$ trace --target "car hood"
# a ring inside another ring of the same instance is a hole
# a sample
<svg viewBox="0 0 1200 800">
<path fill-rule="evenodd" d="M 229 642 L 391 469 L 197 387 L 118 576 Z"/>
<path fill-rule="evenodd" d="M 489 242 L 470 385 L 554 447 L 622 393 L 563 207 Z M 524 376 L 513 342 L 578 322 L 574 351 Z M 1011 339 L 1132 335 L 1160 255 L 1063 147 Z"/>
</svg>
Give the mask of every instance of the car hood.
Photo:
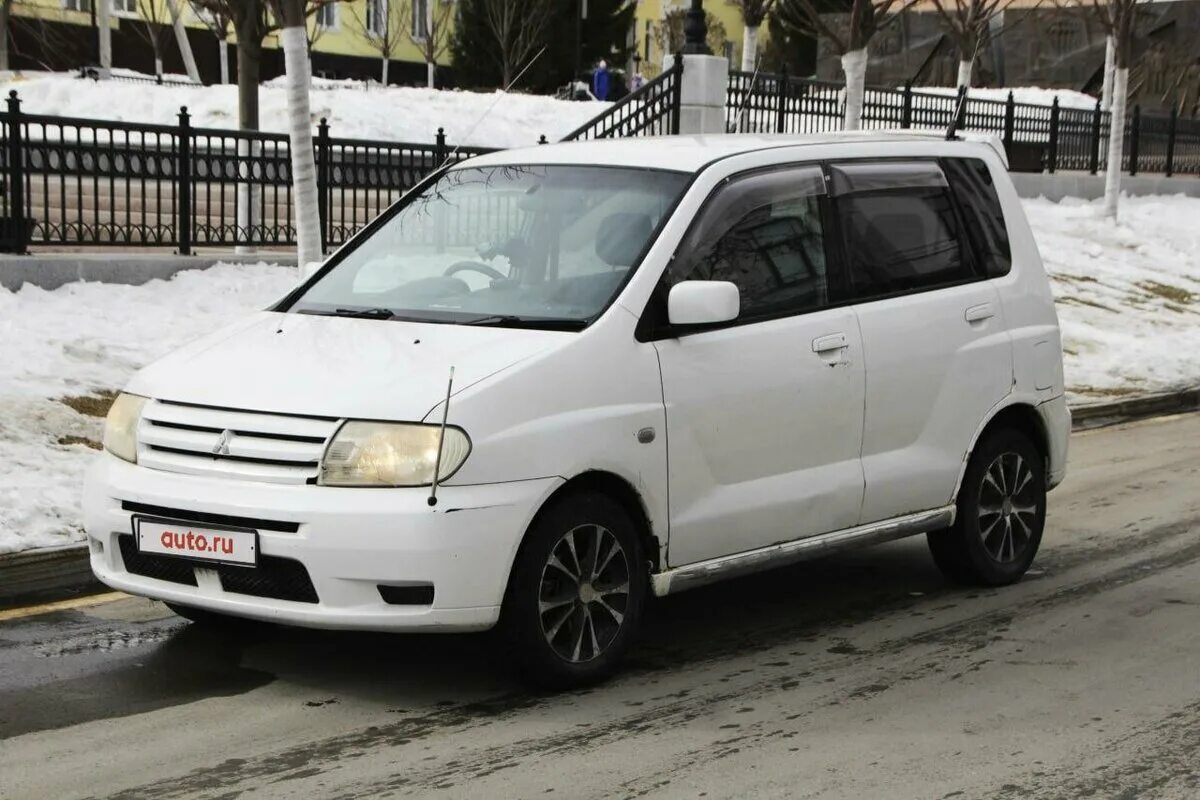
<svg viewBox="0 0 1200 800">
<path fill-rule="evenodd" d="M 526 358 L 564 344 L 578 333 L 262 312 L 183 347 L 140 371 L 127 387 L 130 392 L 158 399 L 228 408 L 331 417 L 414 421 L 423 419 L 445 396 L 450 366 L 455 367 L 455 393 Z"/>
</svg>

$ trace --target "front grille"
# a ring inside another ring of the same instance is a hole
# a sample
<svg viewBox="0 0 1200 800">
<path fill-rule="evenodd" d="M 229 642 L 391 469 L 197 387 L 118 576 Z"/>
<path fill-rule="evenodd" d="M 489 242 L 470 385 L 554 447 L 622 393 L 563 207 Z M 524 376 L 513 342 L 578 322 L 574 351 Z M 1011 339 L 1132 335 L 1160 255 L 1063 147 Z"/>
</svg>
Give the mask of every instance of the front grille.
<svg viewBox="0 0 1200 800">
<path fill-rule="evenodd" d="M 287 415 L 200 406 L 156 400 L 147 403 L 138 426 L 138 464 L 149 468 L 182 473 L 276 483 L 302 484 L 315 481 L 321 457 L 327 443 L 338 427 L 338 419 Z"/>
<path fill-rule="evenodd" d="M 306 603 L 318 603 L 318 597 L 306 569 L 300 562 L 290 559 L 260 555 L 258 565 L 252 568 L 227 565 L 215 565 L 223 590 L 227 592 L 266 598 Z"/>
<path fill-rule="evenodd" d="M 118 539 L 119 548 L 125 568 L 129 573 L 140 576 L 184 585 L 197 586 L 192 563 L 177 558 L 152 554 L 144 554 L 139 551 L 132 535 L 120 535 Z"/>
<path fill-rule="evenodd" d="M 299 530 L 299 523 L 194 511 L 127 501 L 122 501 L 121 505 L 123 510 L 139 514 L 188 522 L 201 526 L 247 528 L 280 532 L 295 533 Z"/>
</svg>

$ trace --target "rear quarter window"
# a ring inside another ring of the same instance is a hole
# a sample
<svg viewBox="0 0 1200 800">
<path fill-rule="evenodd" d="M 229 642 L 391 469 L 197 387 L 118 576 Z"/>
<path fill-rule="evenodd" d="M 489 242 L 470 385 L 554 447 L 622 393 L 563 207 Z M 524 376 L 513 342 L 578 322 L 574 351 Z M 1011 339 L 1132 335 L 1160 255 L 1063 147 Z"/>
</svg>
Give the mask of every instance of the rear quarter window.
<svg viewBox="0 0 1200 800">
<path fill-rule="evenodd" d="M 956 158 L 941 159 L 943 170 L 956 200 L 962 211 L 969 241 L 986 276 L 992 278 L 1007 275 L 1011 268 L 1011 249 L 1002 209 L 988 165 L 982 159 Z"/>
</svg>

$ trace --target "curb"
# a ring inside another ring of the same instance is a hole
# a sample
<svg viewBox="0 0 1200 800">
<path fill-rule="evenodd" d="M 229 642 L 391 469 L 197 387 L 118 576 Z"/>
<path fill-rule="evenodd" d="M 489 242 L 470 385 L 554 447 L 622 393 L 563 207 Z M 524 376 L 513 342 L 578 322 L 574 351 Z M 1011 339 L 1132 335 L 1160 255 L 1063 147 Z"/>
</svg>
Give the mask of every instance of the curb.
<svg viewBox="0 0 1200 800">
<path fill-rule="evenodd" d="M 0 555 L 0 608 L 94 593 L 106 589 L 92 574 L 87 546 L 83 544 Z M 1200 387 L 1186 390 L 1129 398 L 1111 402 L 1088 404 L 1072 407 L 1072 431 L 1089 430 L 1150 417 L 1200 410 Z"/>
</svg>

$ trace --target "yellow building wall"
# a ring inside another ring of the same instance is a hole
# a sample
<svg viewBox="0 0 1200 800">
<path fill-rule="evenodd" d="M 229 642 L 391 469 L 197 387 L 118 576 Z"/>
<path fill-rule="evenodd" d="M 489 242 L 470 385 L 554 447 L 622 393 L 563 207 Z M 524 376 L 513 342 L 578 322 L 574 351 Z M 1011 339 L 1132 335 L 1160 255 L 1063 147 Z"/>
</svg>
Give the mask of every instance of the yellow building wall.
<svg viewBox="0 0 1200 800">
<path fill-rule="evenodd" d="M 690 0 L 635 0 L 637 6 L 635 14 L 635 36 L 638 54 L 642 57 L 641 71 L 648 79 L 660 73 L 664 55 L 657 32 L 661 30 L 666 12 L 678 10 L 683 11 L 691 6 Z M 724 25 L 727 41 L 732 43 L 731 67 L 736 69 L 740 63 L 744 28 L 739 8 L 726 0 L 705 0 L 704 9 Z M 760 32 L 759 47 L 761 51 L 766 32 L 764 25 Z M 649 58 L 646 51 L 647 25 L 650 32 Z"/>
</svg>

